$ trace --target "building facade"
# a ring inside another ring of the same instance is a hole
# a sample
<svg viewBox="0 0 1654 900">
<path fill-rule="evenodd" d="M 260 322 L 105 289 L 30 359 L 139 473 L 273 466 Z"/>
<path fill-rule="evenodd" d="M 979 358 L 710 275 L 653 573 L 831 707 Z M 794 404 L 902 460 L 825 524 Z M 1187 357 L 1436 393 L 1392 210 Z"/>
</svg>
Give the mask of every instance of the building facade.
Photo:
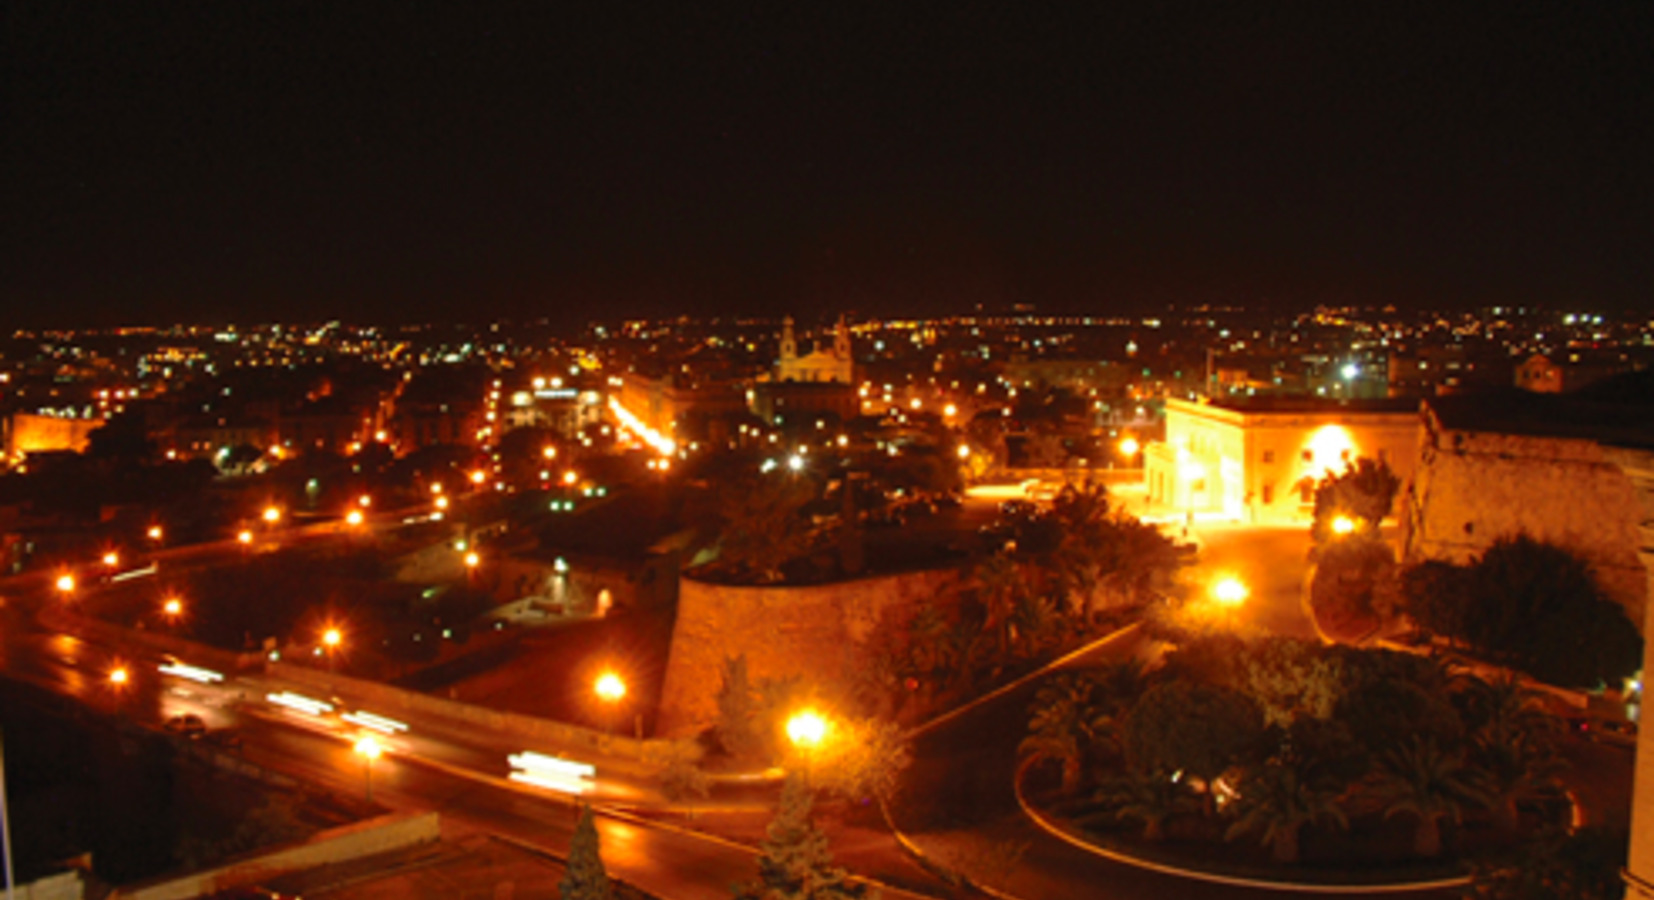
<svg viewBox="0 0 1654 900">
<path fill-rule="evenodd" d="M 1419 417 L 1414 401 L 1324 401 L 1311 398 L 1249 398 L 1210 402 L 1167 399 L 1165 416 L 1166 440 L 1148 445 L 1144 455 L 1145 480 L 1150 504 L 1190 515 L 1259 523 L 1278 523 L 1304 520 L 1312 513 L 1314 484 L 1327 475 L 1339 472 L 1361 456 L 1385 462 L 1404 483 L 1411 477 L 1418 457 Z"/>
</svg>

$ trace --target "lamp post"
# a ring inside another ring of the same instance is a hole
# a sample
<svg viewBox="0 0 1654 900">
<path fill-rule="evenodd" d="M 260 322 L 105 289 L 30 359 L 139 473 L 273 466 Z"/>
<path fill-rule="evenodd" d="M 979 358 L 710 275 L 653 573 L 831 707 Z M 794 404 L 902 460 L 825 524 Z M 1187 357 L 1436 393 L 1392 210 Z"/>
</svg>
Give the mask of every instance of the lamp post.
<svg viewBox="0 0 1654 900">
<path fill-rule="evenodd" d="M 354 744 L 354 751 L 363 758 L 365 798 L 368 802 L 372 803 L 371 774 L 373 762 L 382 754 L 384 748 L 371 736 L 363 736 Z"/>
<path fill-rule="evenodd" d="M 619 714 L 619 707 L 629 691 L 623 679 L 616 673 L 609 671 L 599 676 L 595 684 L 595 693 L 610 707 L 610 731 L 614 730 L 613 723 Z M 634 716 L 634 736 L 641 741 L 641 711 Z"/>
<path fill-rule="evenodd" d="M 823 715 L 814 709 L 806 708 L 796 713 L 787 720 L 785 728 L 789 741 L 799 750 L 805 761 L 805 779 L 809 780 L 815 753 L 826 739 L 830 730 L 829 723 Z"/>
<path fill-rule="evenodd" d="M 321 642 L 329 663 L 329 670 L 334 671 L 337 652 L 342 644 L 342 631 L 336 627 L 328 627 L 323 631 Z"/>
</svg>

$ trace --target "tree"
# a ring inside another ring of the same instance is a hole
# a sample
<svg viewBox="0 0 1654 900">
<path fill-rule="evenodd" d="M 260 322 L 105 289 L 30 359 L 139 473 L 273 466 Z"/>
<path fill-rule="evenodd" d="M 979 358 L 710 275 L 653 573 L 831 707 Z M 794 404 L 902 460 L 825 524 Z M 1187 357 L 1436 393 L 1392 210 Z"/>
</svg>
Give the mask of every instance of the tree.
<svg viewBox="0 0 1654 900">
<path fill-rule="evenodd" d="M 1158 841 L 1164 839 L 1166 823 L 1175 817 L 1192 813 L 1200 809 L 1200 802 L 1193 794 L 1186 779 L 1161 771 L 1131 773 L 1109 782 L 1098 790 L 1094 798 L 1107 809 L 1110 818 L 1121 821 L 1134 819 L 1143 823 L 1142 838 L 1147 841 Z M 1093 817 L 1081 817 L 1083 821 Z"/>
<path fill-rule="evenodd" d="M 1096 684 L 1088 677 L 1063 673 L 1040 686 L 1030 708 L 1029 733 L 1019 745 L 1019 752 L 1037 762 L 1049 760 L 1061 766 L 1061 792 L 1072 794 L 1079 786 L 1085 759 L 1099 732 L 1112 722 L 1105 711 L 1098 709 L 1093 700 Z"/>
<path fill-rule="evenodd" d="M 877 801 L 888 802 L 895 794 L 902 775 L 911 763 L 911 753 L 899 727 L 890 722 L 874 719 L 841 718 L 834 721 L 831 735 L 805 759 L 811 783 L 815 788 L 853 802 Z"/>
<path fill-rule="evenodd" d="M 834 864 L 826 836 L 814 823 L 811 817 L 813 798 L 802 778 L 795 774 L 789 776 L 784 784 L 775 818 L 768 827 L 766 839 L 761 843 L 758 878 L 742 887 L 736 895 L 737 900 L 835 900 L 866 897 L 866 887 L 852 882 L 844 869 Z"/>
<path fill-rule="evenodd" d="M 1297 862 L 1299 854 L 1299 835 L 1302 827 L 1328 819 L 1342 828 L 1348 828 L 1348 821 L 1338 803 L 1343 787 L 1305 777 L 1295 767 L 1280 760 L 1272 760 L 1252 772 L 1241 784 L 1235 809 L 1237 818 L 1224 835 L 1227 841 L 1252 832 L 1261 832 L 1262 843 L 1270 847 L 1275 861 L 1285 863 Z"/>
<path fill-rule="evenodd" d="M 758 731 L 758 705 L 757 695 L 749 678 L 745 654 L 732 658 L 726 658 L 722 674 L 722 681 L 716 698 L 718 714 L 714 729 L 720 744 L 729 755 L 739 760 L 754 760 L 762 754 L 764 743 Z"/>
<path fill-rule="evenodd" d="M 1464 809 L 1487 806 L 1490 799 L 1484 774 L 1466 764 L 1461 754 L 1444 751 L 1432 737 L 1414 735 L 1410 740 L 1380 757 L 1380 768 L 1375 786 L 1378 795 L 1385 805 L 1387 818 L 1397 815 L 1412 815 L 1418 819 L 1413 850 L 1419 856 L 1430 858 L 1440 854 L 1442 847 L 1441 825 L 1442 819 L 1461 820 Z"/>
<path fill-rule="evenodd" d="M 731 577 L 752 582 L 774 582 L 783 580 L 782 567 L 808 552 L 814 542 L 814 529 L 802 510 L 815 496 L 815 485 L 809 478 L 789 473 L 778 473 L 771 477 L 747 478 L 720 491 L 718 495 L 718 515 L 723 524 L 717 540 L 718 553 L 717 568 Z"/>
<path fill-rule="evenodd" d="M 1390 545 L 1374 533 L 1348 535 L 1320 548 L 1310 589 L 1311 605 L 1322 631 L 1334 639 L 1351 642 L 1367 637 L 1392 616 L 1398 606 L 1395 557 Z"/>
<path fill-rule="evenodd" d="M 559 884 L 559 896 L 564 900 L 609 900 L 615 895 L 600 855 L 600 840 L 589 805 L 583 805 L 572 838 L 564 877 Z"/>
<path fill-rule="evenodd" d="M 1349 519 L 1358 534 L 1376 535 L 1383 519 L 1390 514 L 1401 482 L 1385 462 L 1361 456 L 1348 465 L 1342 473 L 1329 474 L 1316 485 L 1312 536 L 1318 548 L 1341 539 L 1334 529 L 1334 522 L 1341 516 Z"/>
<path fill-rule="evenodd" d="M 1152 687 L 1140 697 L 1125 720 L 1123 735 L 1127 758 L 1137 772 L 1183 772 L 1209 783 L 1257 749 L 1263 732 L 1262 714 L 1252 699 L 1234 690 L 1179 679 Z"/>
<path fill-rule="evenodd" d="M 1562 548 L 1520 535 L 1499 539 L 1467 567 L 1428 562 L 1403 578 L 1403 600 L 1407 613 L 1424 628 L 1443 635 L 1491 661 L 1517 668 L 1543 681 L 1560 686 L 1594 688 L 1604 683 L 1615 684 L 1641 667 L 1642 639 L 1622 608 L 1602 591 L 1585 560 Z"/>
<path fill-rule="evenodd" d="M 711 778 L 697 763 L 699 748 L 691 741 L 677 741 L 672 746 L 666 767 L 661 772 L 661 791 L 669 802 L 693 804 L 694 800 L 706 798 L 710 792 Z"/>
<path fill-rule="evenodd" d="M 1625 895 L 1625 883 L 1622 873 L 1626 864 L 1629 834 L 1588 827 L 1569 833 L 1552 833 L 1498 863 L 1475 866 L 1468 900 L 1618 900 Z"/>
<path fill-rule="evenodd" d="M 1307 641 L 1272 636 L 1249 645 L 1244 653 L 1241 672 L 1247 692 L 1258 704 L 1268 725 L 1286 727 L 1299 718 L 1327 719 L 1332 716 L 1345 682 L 1344 668 L 1340 658 Z"/>
<path fill-rule="evenodd" d="M 1455 696 L 1472 737 L 1472 758 L 1488 778 L 1489 801 L 1497 823 L 1507 831 L 1515 831 L 1519 823 L 1519 804 L 1525 800 L 1558 796 L 1562 790 L 1555 777 L 1564 768 L 1554 746 L 1554 736 L 1559 729 L 1556 718 L 1543 710 L 1538 693 L 1521 685 L 1514 676 L 1505 675 L 1488 682 L 1473 676 L 1463 679 L 1460 690 Z"/>
</svg>

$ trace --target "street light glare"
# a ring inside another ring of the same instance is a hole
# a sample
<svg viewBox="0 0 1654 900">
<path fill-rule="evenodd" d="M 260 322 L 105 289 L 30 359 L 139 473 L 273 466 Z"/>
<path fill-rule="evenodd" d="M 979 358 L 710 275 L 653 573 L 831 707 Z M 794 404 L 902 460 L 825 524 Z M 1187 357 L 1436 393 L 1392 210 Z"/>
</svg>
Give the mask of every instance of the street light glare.
<svg viewBox="0 0 1654 900">
<path fill-rule="evenodd" d="M 807 749 L 819 746 L 825 738 L 828 728 L 827 720 L 818 712 L 806 709 L 796 714 L 789 719 L 786 725 L 786 730 L 789 740 L 796 746 Z"/>
<path fill-rule="evenodd" d="M 107 566 L 114 566 L 118 565 L 119 559 L 118 553 L 114 551 L 109 551 L 102 555 L 102 562 Z"/>
<path fill-rule="evenodd" d="M 243 544 L 251 544 L 253 537 L 252 532 L 244 529 L 238 533 L 237 538 L 238 541 Z"/>
<path fill-rule="evenodd" d="M 352 526 L 357 526 L 362 524 L 364 520 L 364 516 L 360 510 L 351 510 L 346 516 L 346 523 Z"/>
<path fill-rule="evenodd" d="M 128 670 L 124 667 L 117 667 L 110 671 L 108 676 L 110 683 L 117 686 L 121 686 L 127 684 L 130 676 Z"/>
<path fill-rule="evenodd" d="M 480 556 L 476 551 L 472 551 L 465 554 L 464 559 L 465 565 L 469 568 L 476 568 L 480 563 Z"/>
<path fill-rule="evenodd" d="M 1138 453 L 1141 448 L 1139 442 L 1134 438 L 1128 436 L 1120 441 L 1119 445 L 1119 449 L 1122 455 L 1129 457 L 1133 457 Z"/>
<path fill-rule="evenodd" d="M 330 648 L 337 648 L 342 642 L 342 635 L 340 630 L 334 626 L 325 630 L 322 637 L 323 644 Z"/>
<path fill-rule="evenodd" d="M 269 506 L 263 510 L 262 518 L 265 522 L 271 524 L 277 523 L 281 517 L 281 513 L 280 509 L 274 506 Z"/>
<path fill-rule="evenodd" d="M 595 689 L 599 697 L 606 701 L 615 702 L 625 697 L 627 691 L 627 687 L 623 680 L 615 672 L 605 672 L 596 680 Z"/>
<path fill-rule="evenodd" d="M 181 614 L 182 610 L 182 604 L 180 599 L 176 598 L 168 598 L 163 605 L 163 612 L 170 617 L 175 617 Z"/>
<path fill-rule="evenodd" d="M 363 736 L 354 743 L 354 752 L 370 761 L 374 760 L 382 755 L 383 749 L 379 742 L 371 736 Z"/>
<path fill-rule="evenodd" d="M 73 591 L 76 585 L 75 579 L 72 574 L 65 573 L 59 576 L 56 580 L 55 585 L 58 590 L 65 593 Z"/>
<path fill-rule="evenodd" d="M 1355 521 L 1348 516 L 1342 515 L 1335 517 L 1331 524 L 1331 528 L 1334 533 L 1338 535 L 1347 535 L 1352 533 L 1355 529 Z"/>
<path fill-rule="evenodd" d="M 1226 606 L 1237 606 L 1243 603 L 1249 595 L 1249 589 L 1239 579 L 1232 577 L 1225 577 L 1214 584 L 1212 591 L 1213 598 L 1219 603 Z"/>
</svg>

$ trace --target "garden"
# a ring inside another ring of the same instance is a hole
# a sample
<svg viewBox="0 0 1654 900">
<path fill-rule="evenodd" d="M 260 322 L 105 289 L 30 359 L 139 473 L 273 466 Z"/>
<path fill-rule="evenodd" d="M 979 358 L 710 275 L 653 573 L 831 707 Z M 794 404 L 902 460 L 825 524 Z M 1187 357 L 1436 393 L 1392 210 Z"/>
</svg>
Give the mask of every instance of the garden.
<svg viewBox="0 0 1654 900">
<path fill-rule="evenodd" d="M 1031 709 L 1029 734 L 1022 744 L 1025 797 L 1072 836 L 1108 849 L 1182 868 L 1276 881 L 1319 883 L 1426 881 L 1465 875 L 1471 863 L 1568 824 L 1572 808 L 1560 784 L 1559 723 L 1536 693 L 1509 676 L 1487 680 L 1429 656 L 1389 650 L 1326 646 L 1284 638 L 1245 640 L 1229 633 L 1189 635 L 1153 664 L 1134 661 L 1056 678 L 1042 687 Z"/>
</svg>

